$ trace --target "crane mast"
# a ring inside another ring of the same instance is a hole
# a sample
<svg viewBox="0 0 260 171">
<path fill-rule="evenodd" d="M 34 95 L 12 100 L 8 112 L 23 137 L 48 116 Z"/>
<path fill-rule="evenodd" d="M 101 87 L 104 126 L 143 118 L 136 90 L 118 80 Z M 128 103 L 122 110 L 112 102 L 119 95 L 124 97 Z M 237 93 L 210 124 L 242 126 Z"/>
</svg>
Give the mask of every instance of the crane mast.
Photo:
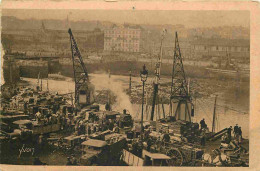
<svg viewBox="0 0 260 171">
<path fill-rule="evenodd" d="M 80 51 L 77 45 L 76 41 L 74 37 L 71 29 L 69 28 L 68 32 L 70 36 L 71 47 L 73 66 L 74 75 L 75 87 L 75 98 L 74 102 L 76 109 L 78 109 L 83 106 L 85 106 L 91 104 L 91 100 L 90 98 L 91 94 L 89 84 L 89 79 L 87 70 L 82 58 Z"/>
<path fill-rule="evenodd" d="M 165 30 L 163 30 L 162 37 L 161 36 L 160 52 L 158 56 L 157 62 L 156 64 L 155 77 L 153 87 L 154 85 L 153 98 L 152 105 L 151 116 L 150 120 L 153 121 L 155 108 L 157 98 L 158 94 L 158 86 L 160 78 L 161 65 L 162 61 L 163 47 L 163 41 L 165 37 L 165 35 L 167 31 Z"/>
<path fill-rule="evenodd" d="M 175 36 L 175 45 L 173 61 L 172 80 L 171 88 L 170 103 L 170 116 L 174 115 L 177 120 L 182 120 L 191 121 L 191 115 L 192 117 L 194 113 L 193 107 L 193 103 L 191 102 L 191 98 L 189 92 L 189 87 L 187 83 L 183 65 L 181 53 L 178 39 L 178 35 L 176 31 Z"/>
</svg>

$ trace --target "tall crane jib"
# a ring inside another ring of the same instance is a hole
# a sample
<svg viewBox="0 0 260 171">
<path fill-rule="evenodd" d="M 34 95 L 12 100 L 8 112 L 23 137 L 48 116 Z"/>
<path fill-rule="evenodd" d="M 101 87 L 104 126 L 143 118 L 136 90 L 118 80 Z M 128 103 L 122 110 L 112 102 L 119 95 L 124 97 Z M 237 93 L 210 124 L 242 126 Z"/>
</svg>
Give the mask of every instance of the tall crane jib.
<svg viewBox="0 0 260 171">
<path fill-rule="evenodd" d="M 166 28 L 165 31 L 164 29 L 161 37 L 160 52 L 158 56 L 156 65 L 155 74 L 155 78 L 153 84 L 154 88 L 153 86 L 153 94 L 152 105 L 151 116 L 150 120 L 153 121 L 154 117 L 155 108 L 156 102 L 158 99 L 158 88 L 160 77 L 161 67 L 163 51 L 163 41 L 165 37 L 165 35 L 167 32 Z"/>
<path fill-rule="evenodd" d="M 68 32 L 70 36 L 71 48 L 72 53 L 73 69 L 74 73 L 75 89 L 75 98 L 74 103 L 76 108 L 79 109 L 85 106 L 92 104 L 94 100 L 93 93 L 94 89 L 92 85 L 90 84 L 87 70 L 82 58 L 80 51 L 77 45 L 76 41 L 74 37 L 71 29 L 69 29 Z"/>
<path fill-rule="evenodd" d="M 191 101 L 191 97 L 189 93 L 189 88 L 187 83 L 183 65 L 180 47 L 177 32 L 175 34 L 175 45 L 173 61 L 172 80 L 171 86 L 170 107 L 170 116 L 174 116 L 178 120 L 183 120 L 190 121 L 191 123 L 191 118 L 194 114 L 194 109 L 193 104 Z"/>
</svg>

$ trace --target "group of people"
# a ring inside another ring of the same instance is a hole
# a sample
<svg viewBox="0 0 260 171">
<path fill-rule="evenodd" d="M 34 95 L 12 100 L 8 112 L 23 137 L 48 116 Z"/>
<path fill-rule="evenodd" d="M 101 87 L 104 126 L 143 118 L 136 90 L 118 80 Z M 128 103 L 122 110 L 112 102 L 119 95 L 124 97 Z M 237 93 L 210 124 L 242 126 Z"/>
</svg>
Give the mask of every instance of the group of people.
<svg viewBox="0 0 260 171">
<path fill-rule="evenodd" d="M 237 123 L 235 127 L 234 125 L 234 130 L 231 125 L 227 130 L 227 131 L 222 137 L 222 142 L 229 143 L 232 139 L 232 131 L 233 129 L 233 133 L 235 141 L 237 141 L 238 144 L 240 144 L 242 140 L 242 131 L 241 127 L 237 126 L 239 125 Z M 202 131 L 201 136 L 202 136 L 201 143 L 201 145 L 205 145 L 205 138 L 202 138 L 205 137 L 205 130 L 209 129 L 208 128 L 206 122 L 205 124 L 205 119 L 203 118 L 200 122 L 200 127 Z"/>
<path fill-rule="evenodd" d="M 102 131 L 102 132 L 107 130 L 111 130 L 111 131 L 119 133 L 119 129 L 120 130 L 118 126 L 118 122 L 117 122 L 113 120 L 112 119 L 95 121 L 91 120 L 86 120 L 80 119 L 76 121 L 75 128 L 74 128 L 77 135 L 88 134 L 88 135 L 92 134 L 96 132 Z"/>
<path fill-rule="evenodd" d="M 237 123 L 235 127 L 234 125 L 234 129 L 232 129 L 232 126 L 230 126 L 227 130 L 227 131 L 222 137 L 222 142 L 225 143 L 229 144 L 232 139 L 232 130 L 233 130 L 234 140 L 239 144 L 241 144 L 242 140 L 242 132 L 241 127 L 237 126 L 239 125 Z"/>
<path fill-rule="evenodd" d="M 53 115 L 55 114 L 50 114 L 46 115 L 42 114 L 38 111 L 35 115 L 36 121 L 40 124 L 45 124 L 43 125 L 52 124 L 56 124 L 57 122 L 57 116 Z"/>
<path fill-rule="evenodd" d="M 35 114 L 35 118 L 38 124 L 42 125 L 46 125 L 59 124 L 61 125 L 61 129 L 63 130 L 67 130 L 73 127 L 73 123 L 74 121 L 70 118 L 66 116 L 64 115 L 66 114 L 61 114 L 60 112 L 56 112 L 56 114 L 53 114 L 50 109 L 47 115 L 45 113 L 45 115 L 39 112 L 39 111 Z"/>
</svg>

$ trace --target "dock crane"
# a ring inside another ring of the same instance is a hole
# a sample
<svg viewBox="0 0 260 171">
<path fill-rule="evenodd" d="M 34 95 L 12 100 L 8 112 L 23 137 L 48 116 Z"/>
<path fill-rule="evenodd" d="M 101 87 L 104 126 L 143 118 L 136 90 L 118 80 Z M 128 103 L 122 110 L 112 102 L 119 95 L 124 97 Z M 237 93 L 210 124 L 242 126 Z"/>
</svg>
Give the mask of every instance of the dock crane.
<svg viewBox="0 0 260 171">
<path fill-rule="evenodd" d="M 175 36 L 175 45 L 173 61 L 172 80 L 171 86 L 170 105 L 170 111 L 169 115 L 172 116 L 174 115 L 177 120 L 183 120 L 191 122 L 191 118 L 194 114 L 194 107 L 192 101 L 191 102 L 191 97 L 189 93 L 189 87 L 187 83 L 183 65 L 181 53 L 178 39 L 178 35 L 176 31 Z"/>
<path fill-rule="evenodd" d="M 167 31 L 168 30 L 164 29 L 162 34 L 161 38 L 160 53 L 159 53 L 156 65 L 155 76 L 153 84 L 154 88 L 153 93 L 153 98 L 152 105 L 151 116 L 150 120 L 153 121 L 155 108 L 156 103 L 158 96 L 157 98 L 158 94 L 158 88 L 160 77 L 160 73 L 162 60 L 163 48 L 163 41 L 165 37 L 165 35 Z"/>
<path fill-rule="evenodd" d="M 71 47 L 73 66 L 74 75 L 75 87 L 75 98 L 74 103 L 76 110 L 75 116 L 76 114 L 77 116 L 77 111 L 86 106 L 91 105 L 94 101 L 94 89 L 93 85 L 90 84 L 88 73 L 86 67 L 84 63 L 79 49 L 77 45 L 76 41 L 74 37 L 71 29 L 69 28 L 68 32 L 70 36 Z"/>
</svg>

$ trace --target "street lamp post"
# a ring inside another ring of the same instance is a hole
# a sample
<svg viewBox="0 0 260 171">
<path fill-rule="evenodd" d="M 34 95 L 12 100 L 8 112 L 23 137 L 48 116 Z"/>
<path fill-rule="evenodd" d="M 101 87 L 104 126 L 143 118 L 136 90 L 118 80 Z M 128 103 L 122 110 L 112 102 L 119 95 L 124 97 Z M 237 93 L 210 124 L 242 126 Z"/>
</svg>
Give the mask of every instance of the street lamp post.
<svg viewBox="0 0 260 171">
<path fill-rule="evenodd" d="M 141 138 L 143 141 L 143 129 L 144 131 L 143 124 L 143 112 L 144 98 L 144 91 L 145 83 L 147 79 L 148 75 L 148 69 L 147 71 L 145 64 L 143 67 L 143 70 L 141 71 L 140 72 L 141 81 L 143 82 L 143 87 L 142 102 L 142 108 L 141 123 Z"/>
</svg>

